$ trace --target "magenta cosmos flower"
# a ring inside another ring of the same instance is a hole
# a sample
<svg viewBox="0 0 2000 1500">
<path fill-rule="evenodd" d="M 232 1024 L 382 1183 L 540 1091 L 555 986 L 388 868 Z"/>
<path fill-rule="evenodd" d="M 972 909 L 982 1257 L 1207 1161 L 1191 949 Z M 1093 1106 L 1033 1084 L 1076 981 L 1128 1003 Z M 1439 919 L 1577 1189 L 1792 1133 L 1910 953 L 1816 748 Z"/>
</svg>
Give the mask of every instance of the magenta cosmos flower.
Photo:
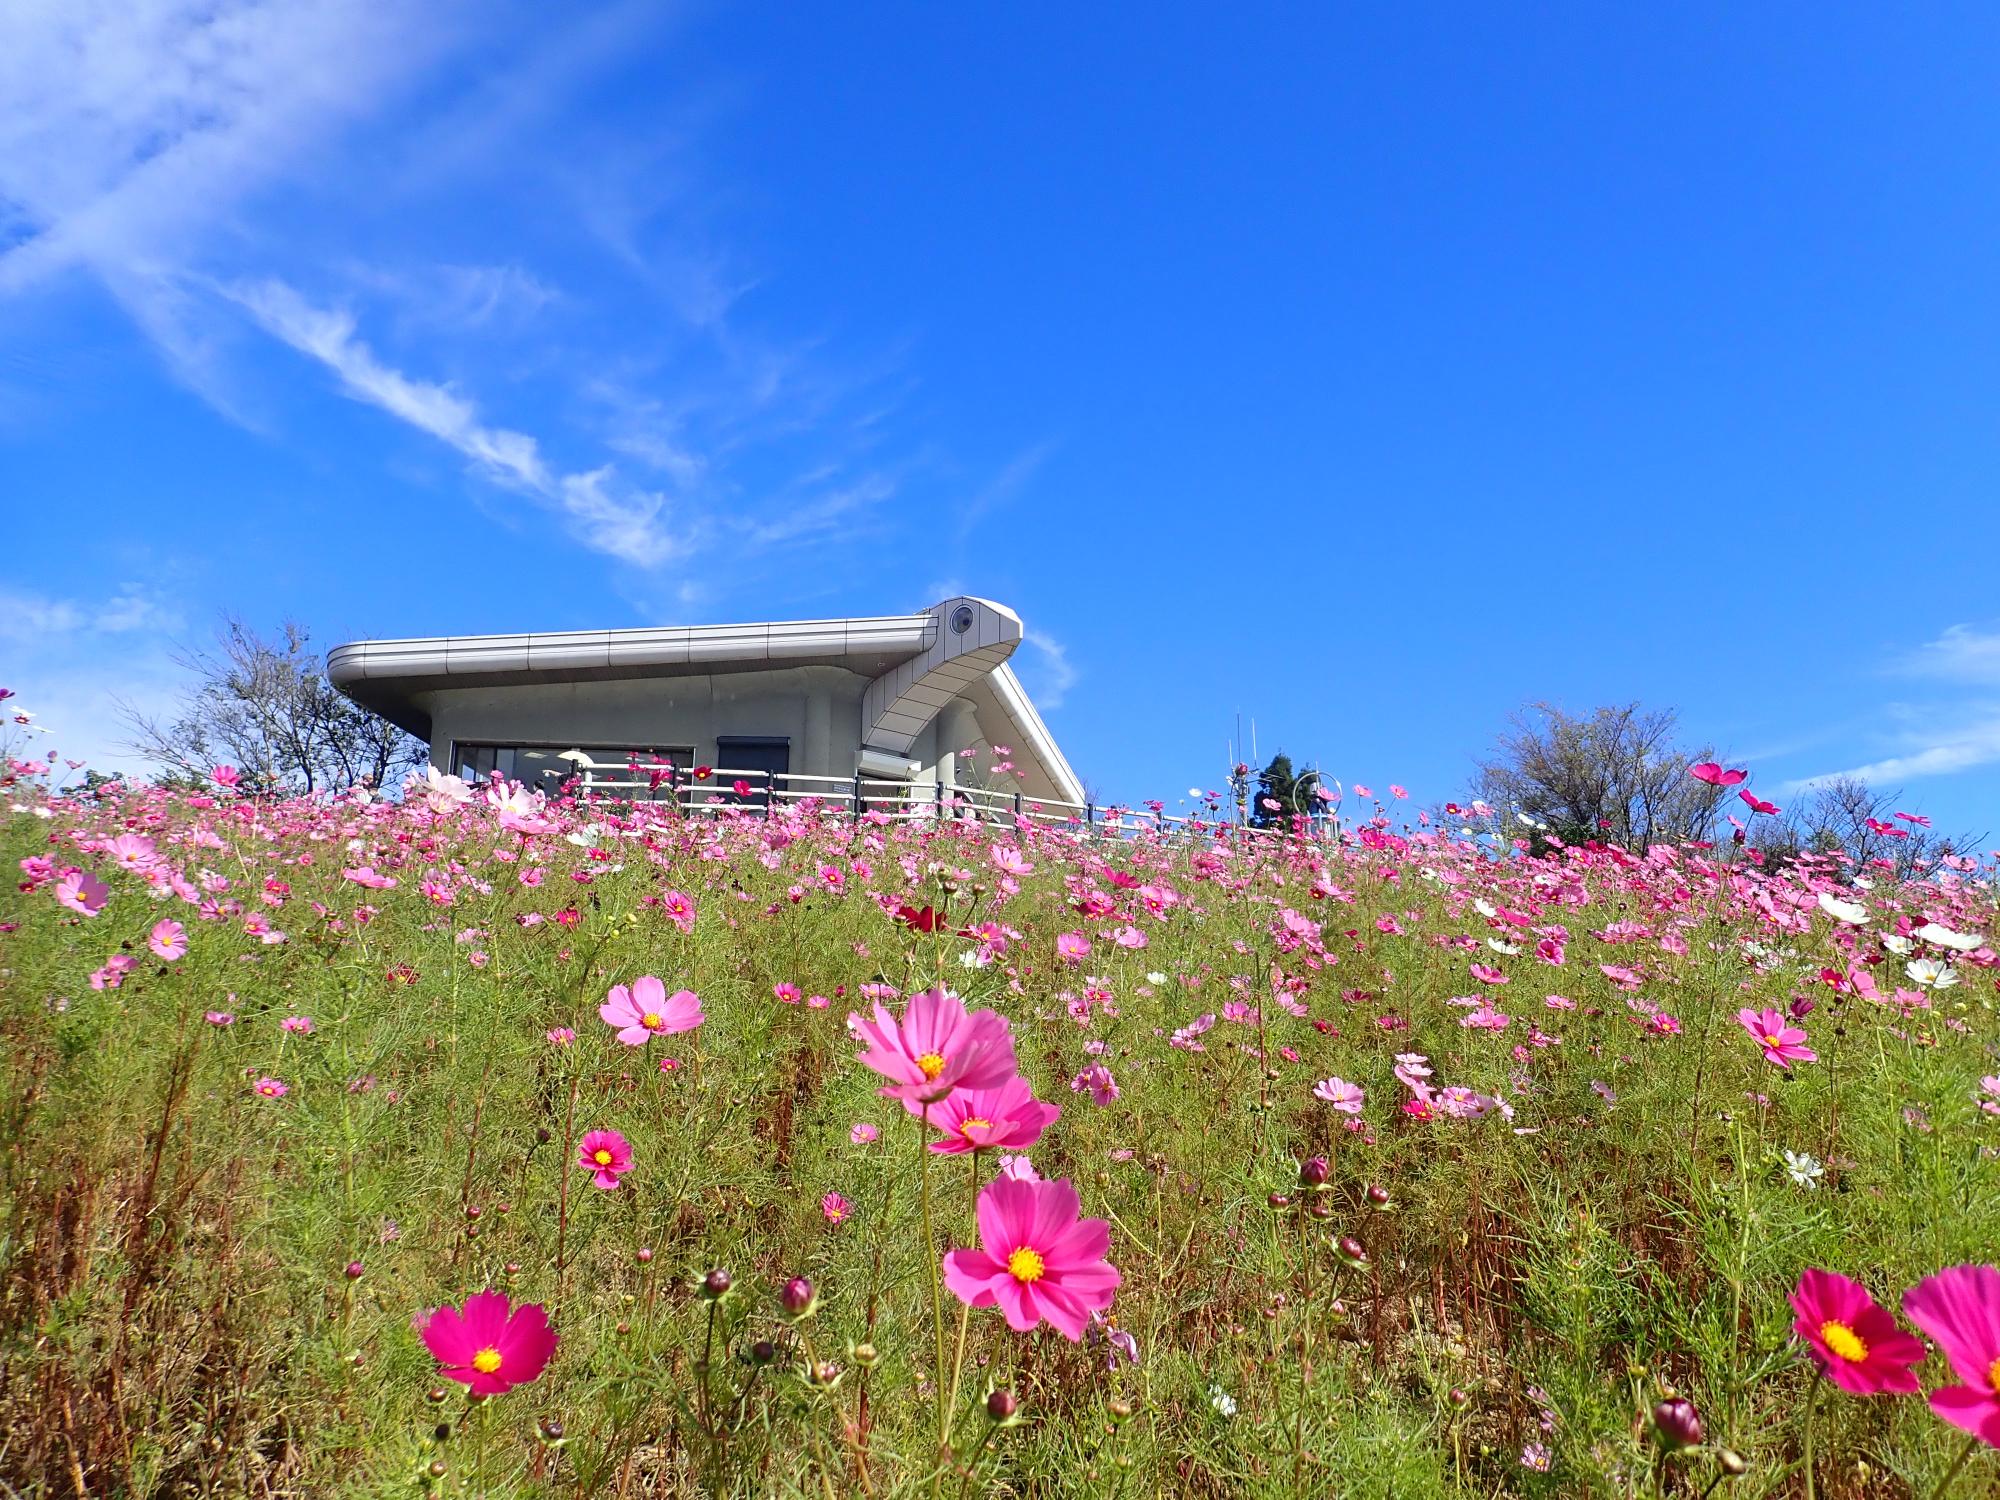
<svg viewBox="0 0 2000 1500">
<path fill-rule="evenodd" d="M 630 1170 L 633 1164 L 633 1154 L 629 1141 L 618 1131 L 598 1130 L 588 1132 L 579 1143 L 579 1164 L 592 1172 L 595 1185 L 602 1189 L 617 1188 L 621 1174 Z"/>
<path fill-rule="evenodd" d="M 1014 1046 L 1007 1022 L 990 1008 L 969 1015 L 959 997 L 935 989 L 912 996 L 900 1021 L 878 1000 L 872 1022 L 850 1012 L 849 1026 L 866 1047 L 861 1062 L 891 1081 L 880 1094 L 900 1100 L 911 1113 L 920 1113 L 958 1088 L 983 1089 L 998 1087 L 1016 1074 Z"/>
<path fill-rule="evenodd" d="M 1761 1011 L 1745 1008 L 1738 1012 L 1739 1023 L 1763 1049 L 1767 1061 L 1787 1070 L 1793 1061 L 1817 1061 L 1817 1054 L 1805 1045 L 1809 1037 L 1804 1029 L 1791 1025 L 1783 1012 L 1768 1008 Z"/>
<path fill-rule="evenodd" d="M 654 1037 L 689 1031 L 702 1024 L 705 1018 L 698 998 L 692 991 L 680 990 L 668 995 L 661 980 L 651 975 L 639 978 L 630 986 L 614 986 L 599 1009 L 600 1018 L 617 1029 L 617 1040 L 630 1046 L 641 1046 Z"/>
<path fill-rule="evenodd" d="M 960 1300 L 973 1307 L 999 1306 L 1013 1330 L 1026 1332 L 1045 1320 L 1073 1342 L 1081 1340 L 1090 1315 L 1109 1306 L 1121 1274 L 1103 1258 L 1109 1247 L 1109 1225 L 1102 1219 L 1079 1219 L 1079 1199 L 1069 1180 L 1034 1182 L 1001 1176 L 978 1195 L 977 1218 L 982 1249 L 949 1251 L 943 1261 L 945 1284 Z"/>
<path fill-rule="evenodd" d="M 945 1136 L 929 1145 L 932 1152 L 956 1154 L 1000 1147 L 1019 1152 L 1035 1144 L 1045 1129 L 1060 1116 L 1059 1107 L 1036 1100 L 1026 1080 L 1016 1076 L 993 1089 L 957 1089 L 931 1109 L 928 1122 Z"/>
<path fill-rule="evenodd" d="M 90 872 L 78 868 L 63 873 L 56 882 L 55 897 L 60 904 L 85 916 L 95 916 L 102 909 L 110 894 L 109 887 Z"/>
<path fill-rule="evenodd" d="M 1793 1329 L 1810 1347 L 1818 1366 L 1834 1384 L 1853 1394 L 1914 1393 L 1921 1387 L 1913 1368 L 1927 1356 L 1922 1342 L 1897 1327 L 1892 1315 L 1873 1300 L 1865 1288 L 1847 1277 L 1818 1268 L 1805 1270 L 1790 1300 L 1798 1316 Z"/>
<path fill-rule="evenodd" d="M 1964 1384 L 1939 1388 L 1930 1394 L 1929 1402 L 1937 1416 L 1996 1448 L 2000 1448 L 2000 1270 L 1990 1266 L 1959 1265 L 1942 1270 L 1904 1293 L 1903 1312 L 1937 1343 Z"/>
<path fill-rule="evenodd" d="M 489 1290 L 467 1297 L 462 1311 L 447 1304 L 437 1309 L 419 1328 L 422 1339 L 438 1362 L 440 1374 L 467 1385 L 474 1396 L 491 1396 L 536 1379 L 544 1370 L 558 1343 L 541 1304 L 524 1304 L 515 1310 L 505 1294 Z"/>
</svg>

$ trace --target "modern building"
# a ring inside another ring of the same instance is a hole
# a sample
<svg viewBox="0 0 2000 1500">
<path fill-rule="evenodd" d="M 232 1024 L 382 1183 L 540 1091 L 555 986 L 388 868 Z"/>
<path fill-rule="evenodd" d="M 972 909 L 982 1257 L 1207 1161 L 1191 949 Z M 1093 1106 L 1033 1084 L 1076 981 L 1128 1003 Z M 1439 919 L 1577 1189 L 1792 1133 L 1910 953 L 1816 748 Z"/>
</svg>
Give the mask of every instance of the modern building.
<svg viewBox="0 0 2000 1500">
<path fill-rule="evenodd" d="M 757 786 L 836 794 L 857 777 L 940 792 L 976 784 L 994 793 L 1074 805 L 1084 802 L 1084 790 L 1007 662 L 1024 637 L 1021 619 L 1002 604 L 961 596 L 914 614 L 870 618 L 368 641 L 339 646 L 328 655 L 328 677 L 347 696 L 428 742 L 435 767 L 469 777 L 500 773 L 531 785 L 553 785 L 585 767 L 672 764 L 679 778 L 698 765 L 744 774 Z"/>
</svg>

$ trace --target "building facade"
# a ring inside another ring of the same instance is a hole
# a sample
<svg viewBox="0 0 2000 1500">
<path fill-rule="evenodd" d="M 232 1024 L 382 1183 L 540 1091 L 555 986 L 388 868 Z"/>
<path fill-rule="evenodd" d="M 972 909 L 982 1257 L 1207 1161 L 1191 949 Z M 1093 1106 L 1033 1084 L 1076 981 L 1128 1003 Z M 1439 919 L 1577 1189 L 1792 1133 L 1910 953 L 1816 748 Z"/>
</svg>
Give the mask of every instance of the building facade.
<svg viewBox="0 0 2000 1500">
<path fill-rule="evenodd" d="M 428 742 L 437 769 L 481 779 L 495 771 L 531 786 L 559 784 L 581 765 L 672 767 L 678 775 L 700 765 L 749 775 L 758 784 L 833 791 L 856 778 L 946 791 L 964 784 L 1058 803 L 1082 803 L 1084 790 L 1008 663 L 1024 634 L 1015 612 L 991 601 L 959 596 L 914 614 L 864 618 L 356 642 L 328 654 L 328 676 L 346 695 Z"/>
</svg>

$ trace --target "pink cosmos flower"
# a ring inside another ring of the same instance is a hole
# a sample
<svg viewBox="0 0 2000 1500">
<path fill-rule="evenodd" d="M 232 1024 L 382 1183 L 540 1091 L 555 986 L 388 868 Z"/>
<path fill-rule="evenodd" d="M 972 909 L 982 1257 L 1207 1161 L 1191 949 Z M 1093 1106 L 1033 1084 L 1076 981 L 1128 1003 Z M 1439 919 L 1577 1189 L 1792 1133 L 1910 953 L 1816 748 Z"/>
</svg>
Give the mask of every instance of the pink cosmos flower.
<svg viewBox="0 0 2000 1500">
<path fill-rule="evenodd" d="M 213 780 L 220 786 L 231 789 L 236 788 L 240 783 L 241 775 L 237 767 L 227 764 L 221 764 L 213 767 L 211 774 Z"/>
<path fill-rule="evenodd" d="M 599 1007 L 600 1018 L 617 1029 L 617 1040 L 629 1046 L 642 1046 L 653 1037 L 685 1032 L 701 1025 L 705 1018 L 698 998 L 691 990 L 678 990 L 669 997 L 661 980 L 651 975 L 639 977 L 630 987 L 620 985 L 610 988 L 606 1002 Z"/>
<path fill-rule="evenodd" d="M 289 1091 L 288 1085 L 278 1079 L 266 1076 L 258 1078 L 252 1085 L 253 1092 L 264 1098 L 279 1098 L 285 1096 Z"/>
<path fill-rule="evenodd" d="M 1108 1067 L 1100 1063 L 1079 1072 L 1069 1083 L 1074 1092 L 1089 1092 L 1094 1103 L 1101 1107 L 1107 1107 L 1121 1097 L 1120 1091 Z"/>
<path fill-rule="evenodd" d="M 172 961 L 181 957 L 186 953 L 188 946 L 184 927 L 178 922 L 171 919 L 164 919 L 154 925 L 149 934 L 148 945 L 152 952 L 163 960 Z"/>
<path fill-rule="evenodd" d="M 1903 1294 L 1903 1311 L 1939 1346 L 1964 1384 L 1939 1388 L 1931 1393 L 1929 1402 L 1936 1415 L 1993 1447 L 2000 1448 L 2000 1269 L 1986 1265 L 1958 1265 L 1934 1274 Z"/>
<path fill-rule="evenodd" d="M 1059 934 L 1055 941 L 1057 955 L 1064 961 L 1073 964 L 1079 962 L 1091 952 L 1091 945 L 1081 932 L 1072 931 Z"/>
<path fill-rule="evenodd" d="M 612 1189 L 618 1187 L 620 1176 L 632 1168 L 633 1154 L 629 1141 L 619 1131 L 597 1130 L 586 1133 L 579 1144 L 578 1159 L 581 1166 L 592 1172 L 595 1185 L 601 1189 Z"/>
<path fill-rule="evenodd" d="M 1726 769 L 1714 762 L 1705 762 L 1691 765 L 1688 774 L 1704 783 L 1721 788 L 1736 786 L 1747 779 L 1748 772 L 1740 769 Z"/>
<path fill-rule="evenodd" d="M 1365 1091 L 1361 1086 L 1343 1080 L 1337 1077 L 1329 1077 L 1317 1083 L 1312 1090 L 1314 1096 L 1330 1104 L 1335 1110 L 1352 1115 L 1358 1115 L 1364 1107 Z"/>
<path fill-rule="evenodd" d="M 1834 1384 L 1853 1394 L 1914 1393 L 1921 1387 L 1913 1368 L 1927 1356 L 1922 1342 L 1898 1328 L 1891 1314 L 1874 1301 L 1865 1288 L 1845 1276 L 1811 1267 L 1803 1273 L 1790 1300 L 1798 1315 L 1793 1330 L 1809 1345 L 1818 1366 Z"/>
<path fill-rule="evenodd" d="M 342 874 L 344 879 L 368 889 L 394 889 L 399 882 L 393 877 L 380 874 L 370 866 L 364 865 L 356 868 L 343 869 Z"/>
<path fill-rule="evenodd" d="M 802 993 L 797 985 L 789 981 L 783 981 L 773 986 L 774 997 L 782 1003 L 791 1004 L 798 1004 Z"/>
<path fill-rule="evenodd" d="M 209 1010 L 205 1012 L 206 1023 L 219 1027 L 226 1027 L 234 1023 L 235 1018 L 233 1013 L 217 1010 Z"/>
<path fill-rule="evenodd" d="M 440 1375 L 467 1385 L 474 1396 L 492 1396 L 539 1378 L 559 1343 L 540 1304 L 524 1304 L 514 1309 L 505 1294 L 489 1290 L 467 1297 L 463 1310 L 447 1305 L 439 1308 L 418 1328 L 423 1341 L 438 1362 Z"/>
<path fill-rule="evenodd" d="M 852 1126 L 850 1132 L 850 1141 L 854 1144 L 863 1145 L 872 1143 L 878 1139 L 879 1132 L 875 1125 L 865 1122 L 859 1122 Z"/>
<path fill-rule="evenodd" d="M 313 1021 L 307 1016 L 290 1016 L 282 1019 L 280 1023 L 282 1031 L 293 1034 L 308 1035 L 313 1032 Z"/>
<path fill-rule="evenodd" d="M 1007 1022 L 990 1008 L 969 1014 L 960 998 L 945 991 L 926 990 L 911 997 L 900 1021 L 879 1001 L 875 1002 L 873 1022 L 850 1012 L 849 1027 L 866 1048 L 860 1062 L 891 1081 L 879 1093 L 902 1102 L 911 1113 L 920 1113 L 958 1088 L 995 1088 L 1016 1072 L 1014 1044 Z"/>
<path fill-rule="evenodd" d="M 929 1150 L 943 1154 L 960 1154 L 998 1147 L 1018 1151 L 1031 1147 L 1060 1115 L 1059 1107 L 1036 1100 L 1026 1080 L 1017 1076 L 993 1089 L 957 1089 L 933 1108 L 928 1122 L 943 1132 L 945 1138 L 931 1143 Z"/>
<path fill-rule="evenodd" d="M 85 916 L 95 916 L 101 911 L 110 894 L 110 888 L 89 871 L 73 869 L 64 872 L 57 881 L 54 894 L 60 904 Z"/>
<path fill-rule="evenodd" d="M 976 1207 L 981 1249 L 949 1251 L 942 1260 L 946 1287 L 971 1307 L 999 1306 L 1012 1329 L 1026 1333 L 1044 1320 L 1073 1342 L 1080 1341 L 1091 1314 L 1107 1308 L 1123 1278 L 1104 1258 L 1111 1242 L 1107 1221 L 1079 1218 L 1079 1197 L 1069 1181 L 1031 1182 L 1000 1176 L 980 1192 Z"/>
<path fill-rule="evenodd" d="M 1790 1025 L 1784 1013 L 1770 1008 L 1759 1011 L 1745 1007 L 1738 1012 L 1739 1022 L 1756 1042 L 1763 1048 L 1766 1059 L 1774 1065 L 1788 1069 L 1793 1061 L 1817 1061 L 1817 1054 L 1804 1045 L 1809 1035 L 1801 1028 Z"/>
<path fill-rule="evenodd" d="M 836 1227 L 851 1216 L 851 1205 L 837 1191 L 830 1191 L 823 1196 L 820 1204 L 823 1216 L 830 1227 Z"/>
</svg>

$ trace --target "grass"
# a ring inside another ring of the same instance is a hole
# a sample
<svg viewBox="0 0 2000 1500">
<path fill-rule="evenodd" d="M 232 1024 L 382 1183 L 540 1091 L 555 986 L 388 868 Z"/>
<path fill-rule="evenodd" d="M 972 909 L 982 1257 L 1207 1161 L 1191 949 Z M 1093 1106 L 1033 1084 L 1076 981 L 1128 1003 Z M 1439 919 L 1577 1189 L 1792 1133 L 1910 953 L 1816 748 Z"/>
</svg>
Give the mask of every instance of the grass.
<svg viewBox="0 0 2000 1500">
<path fill-rule="evenodd" d="M 1868 907 L 1862 927 L 1829 917 L 1815 893 L 1852 873 L 1833 860 L 1766 872 L 1742 851 L 1491 853 L 1495 841 L 1394 822 L 1395 805 L 1336 845 L 1228 833 L 1114 843 L 965 824 L 690 818 L 561 803 L 511 829 L 489 809 L 237 800 L 152 791 L 67 803 L 20 782 L 3 829 L 7 860 L 31 862 L 0 914 L 6 1085 L 1 1097 L 0 1477 L 19 1493 L 111 1495 L 1800 1495 L 1808 1365 L 1791 1333 L 1790 1287 L 1813 1264 L 1860 1278 L 1886 1304 L 1939 1266 L 1992 1259 L 2000 1238 L 2000 1120 L 1975 1101 L 1996 1060 L 1991 951 L 1955 959 L 1956 986 L 1918 993 L 1881 939 L 1931 920 L 1975 936 L 1993 930 L 1991 870 L 1842 892 Z M 1028 1155 L 1043 1178 L 1072 1178 L 1124 1278 L 1109 1314 L 1139 1357 L 971 1312 L 942 1454 L 936 1342 L 956 1343 L 960 1304 L 931 1310 L 938 1254 L 973 1243 L 972 1193 L 993 1162 L 932 1161 L 936 1243 L 921 1233 L 920 1126 L 878 1090 L 843 1022 L 864 996 L 943 985 L 1010 1020 L 1022 1074 L 1063 1114 Z M 1819 1400 L 1813 1492 L 1840 1497 L 1928 1495 L 1961 1446 L 1917 1397 Z M 540 1378 L 478 1404 L 440 1375 L 411 1320 L 488 1286 L 546 1307 L 561 1344 Z M 610 986 L 650 974 L 701 996 L 700 1029 L 628 1049 L 596 1015 Z M 1799 997 L 1817 1062 L 1771 1066 L 1735 1014 Z M 1473 1091 L 1472 1119 L 1408 1114 L 1396 1054 L 1425 1054 L 1433 1085 Z M 573 1165 L 575 1139 L 601 1127 L 632 1141 L 636 1165 L 608 1192 Z M 1706 1441 L 1669 1459 L 1645 1415 L 1670 1390 L 1695 1402 Z M 62 905 L 53 874 L 88 868 L 110 888 L 95 916 Z M 1333 1074 L 1367 1091 L 1358 1117 L 1313 1097 Z M 814 1314 L 790 1320 L 776 1294 L 795 1275 L 817 1287 Z M 1950 1493 L 2000 1484 L 1994 1453 L 1979 1451 Z M 164 918 L 186 925 L 186 953 L 156 958 L 148 934 Z M 1102 1064 L 1118 1090 L 1103 1103 L 1071 1081 Z M 898 904 L 945 914 L 928 934 L 890 914 Z M 1033 871 L 1004 876 L 994 846 L 1018 848 Z M 1081 963 L 1057 959 L 1059 933 L 1091 941 Z M 987 1416 L 993 1390 L 1018 1400 L 1018 1422 Z M 719 1302 L 700 1289 L 717 1267 L 734 1283 Z M 781 983 L 830 1004 L 781 1003 Z"/>
</svg>

